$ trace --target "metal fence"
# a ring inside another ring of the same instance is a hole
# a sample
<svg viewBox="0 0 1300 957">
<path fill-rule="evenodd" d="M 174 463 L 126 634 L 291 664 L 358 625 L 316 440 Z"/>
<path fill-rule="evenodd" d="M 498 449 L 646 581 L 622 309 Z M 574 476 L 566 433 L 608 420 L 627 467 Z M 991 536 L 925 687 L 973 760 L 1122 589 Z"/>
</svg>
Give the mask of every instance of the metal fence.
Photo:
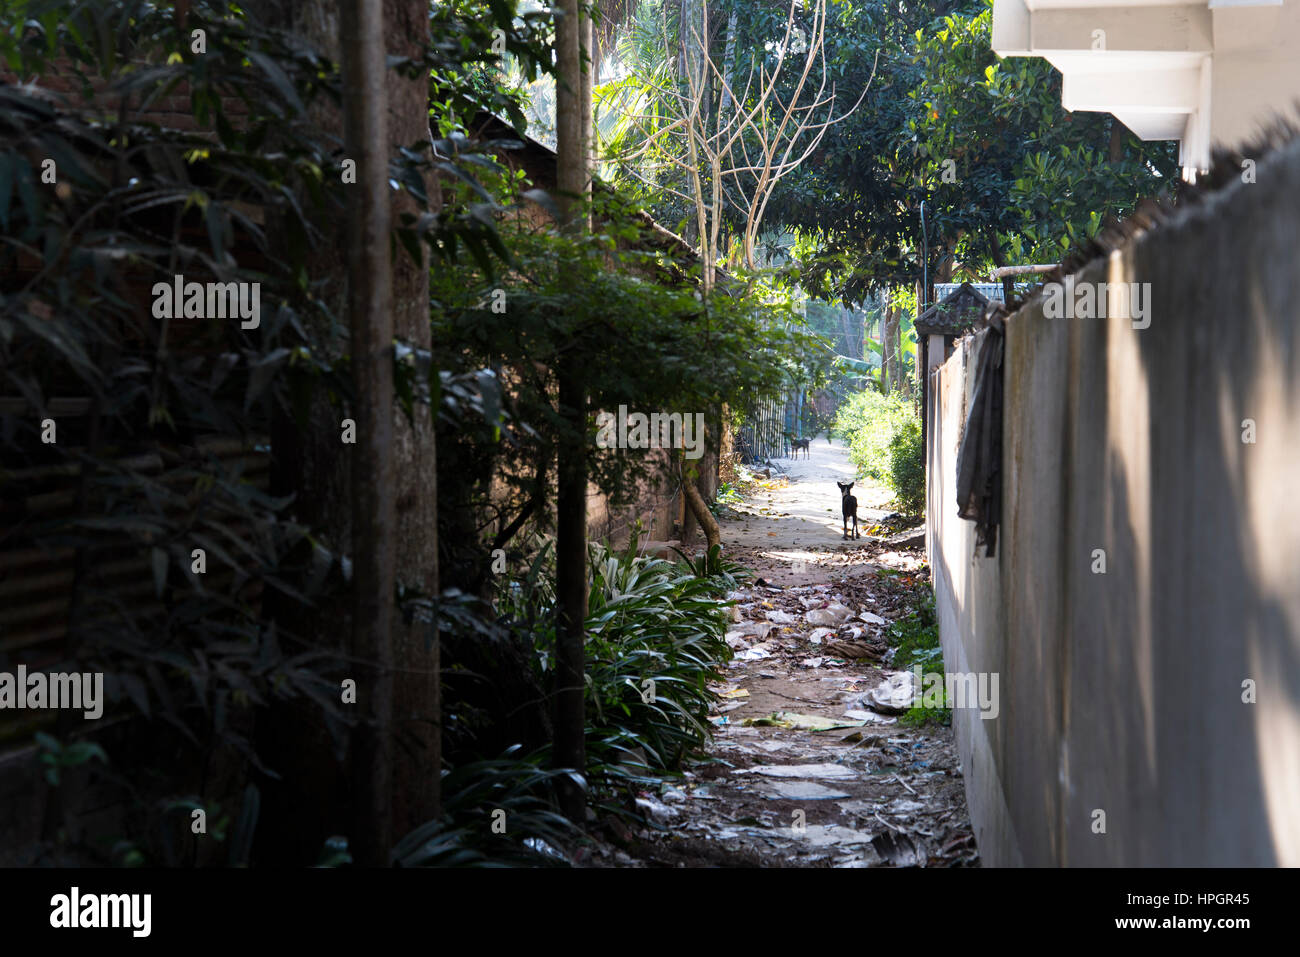
<svg viewBox="0 0 1300 957">
<path fill-rule="evenodd" d="M 737 446 L 742 462 L 748 464 L 767 461 L 788 455 L 790 448 L 789 435 L 801 437 L 797 401 L 788 396 L 779 399 L 762 401 L 754 408 L 749 421 L 738 431 Z"/>
</svg>

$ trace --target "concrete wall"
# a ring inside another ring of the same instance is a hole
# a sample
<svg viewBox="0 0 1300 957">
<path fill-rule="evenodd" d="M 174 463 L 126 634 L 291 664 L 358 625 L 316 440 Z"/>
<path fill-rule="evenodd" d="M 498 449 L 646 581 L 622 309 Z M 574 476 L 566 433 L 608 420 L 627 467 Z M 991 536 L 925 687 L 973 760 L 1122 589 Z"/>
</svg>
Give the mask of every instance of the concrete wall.
<svg viewBox="0 0 1300 957">
<path fill-rule="evenodd" d="M 1126 318 L 1047 318 L 1040 298 L 1007 321 L 1003 455 L 1003 517 L 996 558 L 974 557 L 974 525 L 955 516 L 955 454 L 983 338 L 967 339 L 930 379 L 930 550 L 947 670 L 998 673 L 1001 711 L 992 721 L 964 709 L 953 715 L 982 859 L 990 865 L 1300 865 L 1300 209 L 1300 140 L 1260 162 L 1258 184 L 1237 184 L 1133 240 L 1078 273 L 1077 282 L 1150 282 L 1150 326 L 1141 330 Z M 1254 421 L 1255 442 L 1242 442 L 1245 419 Z M 1255 703 L 1243 703 L 1245 681 L 1254 681 Z M 1105 573 L 1096 573 L 1095 549 L 1105 549 Z M 1095 832 L 1097 810 L 1105 811 L 1105 833 Z"/>
<path fill-rule="evenodd" d="M 679 534 L 683 516 L 684 500 L 669 452 L 649 449 L 646 453 L 652 463 L 647 477 L 637 485 L 633 503 L 617 507 L 593 485 L 588 490 L 588 537 L 618 547 L 626 545 L 637 522 L 641 524 L 640 542 L 672 540 Z"/>
</svg>

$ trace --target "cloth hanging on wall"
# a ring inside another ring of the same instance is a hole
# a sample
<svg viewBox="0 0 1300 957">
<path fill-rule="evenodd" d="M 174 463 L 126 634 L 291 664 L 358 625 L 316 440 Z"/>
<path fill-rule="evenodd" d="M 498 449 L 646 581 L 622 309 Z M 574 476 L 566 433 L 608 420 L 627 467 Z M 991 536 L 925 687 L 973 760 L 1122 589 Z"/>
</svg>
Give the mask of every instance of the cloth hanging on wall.
<svg viewBox="0 0 1300 957">
<path fill-rule="evenodd" d="M 983 545 L 987 557 L 995 556 L 1001 508 L 1001 474 L 1003 383 L 1004 322 L 999 309 L 987 318 L 987 327 L 976 336 L 979 352 L 975 385 L 957 456 L 957 500 L 959 517 L 976 522 L 976 552 Z"/>
</svg>

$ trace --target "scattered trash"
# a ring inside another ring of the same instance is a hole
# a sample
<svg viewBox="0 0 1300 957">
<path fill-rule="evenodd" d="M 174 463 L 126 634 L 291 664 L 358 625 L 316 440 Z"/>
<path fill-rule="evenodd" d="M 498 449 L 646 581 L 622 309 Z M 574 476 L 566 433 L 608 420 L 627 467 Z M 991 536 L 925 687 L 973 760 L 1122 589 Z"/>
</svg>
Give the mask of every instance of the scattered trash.
<svg viewBox="0 0 1300 957">
<path fill-rule="evenodd" d="M 810 624 L 817 626 L 837 626 L 850 617 L 853 613 L 851 609 L 839 603 L 833 603 L 824 608 L 816 608 L 808 611 L 805 616 L 806 621 Z"/>
<path fill-rule="evenodd" d="M 844 717 L 865 724 L 897 724 L 897 719 L 893 717 L 887 717 L 874 712 L 852 709 L 844 711 Z"/>
<path fill-rule="evenodd" d="M 862 658 L 875 659 L 881 658 L 886 648 L 883 641 L 874 642 L 835 640 L 826 642 L 825 647 L 828 653 L 851 659 L 858 659 Z"/>
<path fill-rule="evenodd" d="M 745 719 L 744 724 L 748 726 L 763 727 L 778 727 L 795 730 L 818 731 L 858 727 L 865 725 L 865 721 L 845 721 L 813 715 L 802 714 L 790 712 L 774 712 L 767 716 Z"/>
<path fill-rule="evenodd" d="M 925 576 L 924 559 L 891 552 L 885 558 L 877 540 L 858 552 L 809 549 L 766 541 L 756 524 L 736 558 L 754 568 L 774 567 L 785 588 L 752 579 L 731 591 L 725 635 L 732 656 L 727 669 L 708 683 L 715 696 L 710 718 L 713 738 L 706 757 L 687 760 L 688 776 L 656 785 L 637 799 L 637 812 L 645 821 L 597 866 L 610 866 L 617 852 L 639 865 L 691 866 L 728 860 L 774 866 L 895 867 L 965 866 L 979 862 L 963 797 L 960 763 L 951 729 L 939 726 L 904 727 L 898 718 L 914 704 L 912 672 L 895 672 L 887 628 L 914 607 Z M 775 520 L 787 502 L 768 502 L 767 517 Z M 825 576 L 815 585 L 802 577 L 813 567 Z M 792 812 L 801 807 L 807 810 L 806 822 Z M 770 709 L 805 707 L 806 713 Z"/>
<path fill-rule="evenodd" d="M 925 805 L 921 802 L 899 798 L 890 804 L 889 813 L 901 817 L 906 816 L 925 809 Z"/>
<path fill-rule="evenodd" d="M 566 856 L 561 852 L 542 839 L 533 837 L 528 837 L 523 839 L 523 844 L 530 849 L 543 855 L 561 861 L 567 861 Z"/>
<path fill-rule="evenodd" d="M 793 780 L 779 780 L 770 783 L 769 788 L 774 796 L 791 800 L 804 800 L 808 801 L 825 800 L 839 800 L 849 797 L 846 793 L 828 788 L 811 781 Z"/>
<path fill-rule="evenodd" d="M 737 769 L 737 773 L 753 773 L 771 777 L 830 780 L 856 778 L 858 773 L 845 765 L 828 763 L 801 765 L 778 765 L 758 766 L 746 769 Z"/>
<path fill-rule="evenodd" d="M 838 825 L 809 825 L 799 829 L 788 827 L 777 829 L 777 833 L 785 837 L 796 839 L 810 847 L 843 846 L 870 844 L 873 840 L 873 835 L 868 832 L 856 830 Z"/>
<path fill-rule="evenodd" d="M 877 835 L 871 842 L 872 846 L 885 862 L 898 867 L 925 866 L 926 856 L 922 845 L 911 837 L 895 829 L 894 831 L 885 831 Z"/>
<path fill-rule="evenodd" d="M 905 713 L 912 707 L 916 697 L 915 676 L 912 672 L 894 672 L 889 674 L 882 683 L 863 696 L 863 705 L 880 713 L 896 715 Z"/>
<path fill-rule="evenodd" d="M 635 805 L 638 810 L 656 822 L 664 824 L 679 816 L 680 810 L 666 805 L 648 794 L 642 793 L 635 798 Z"/>
</svg>

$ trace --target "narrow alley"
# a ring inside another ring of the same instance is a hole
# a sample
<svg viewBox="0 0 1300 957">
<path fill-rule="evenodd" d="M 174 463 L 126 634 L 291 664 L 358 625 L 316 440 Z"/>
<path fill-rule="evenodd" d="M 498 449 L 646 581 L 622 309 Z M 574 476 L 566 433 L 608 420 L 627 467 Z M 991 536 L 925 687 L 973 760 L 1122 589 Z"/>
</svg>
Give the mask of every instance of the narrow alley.
<svg viewBox="0 0 1300 957">
<path fill-rule="evenodd" d="M 918 726 L 899 719 L 911 705 L 910 675 L 893 672 L 890 626 L 912 613 L 925 590 L 924 543 L 905 531 L 891 542 L 866 531 L 886 516 L 887 490 L 857 484 L 862 538 L 843 542 L 837 481 L 850 481 L 854 471 L 843 445 L 816 438 L 807 459 L 781 460 L 771 479 L 720 518 L 728 556 L 752 570 L 757 577 L 733 593 L 737 604 L 727 638 L 733 649 L 710 753 L 685 771 L 684 779 L 638 799 L 638 807 L 663 830 L 645 829 L 640 860 L 649 866 L 949 866 L 977 864 L 952 729 L 931 719 Z"/>
</svg>

